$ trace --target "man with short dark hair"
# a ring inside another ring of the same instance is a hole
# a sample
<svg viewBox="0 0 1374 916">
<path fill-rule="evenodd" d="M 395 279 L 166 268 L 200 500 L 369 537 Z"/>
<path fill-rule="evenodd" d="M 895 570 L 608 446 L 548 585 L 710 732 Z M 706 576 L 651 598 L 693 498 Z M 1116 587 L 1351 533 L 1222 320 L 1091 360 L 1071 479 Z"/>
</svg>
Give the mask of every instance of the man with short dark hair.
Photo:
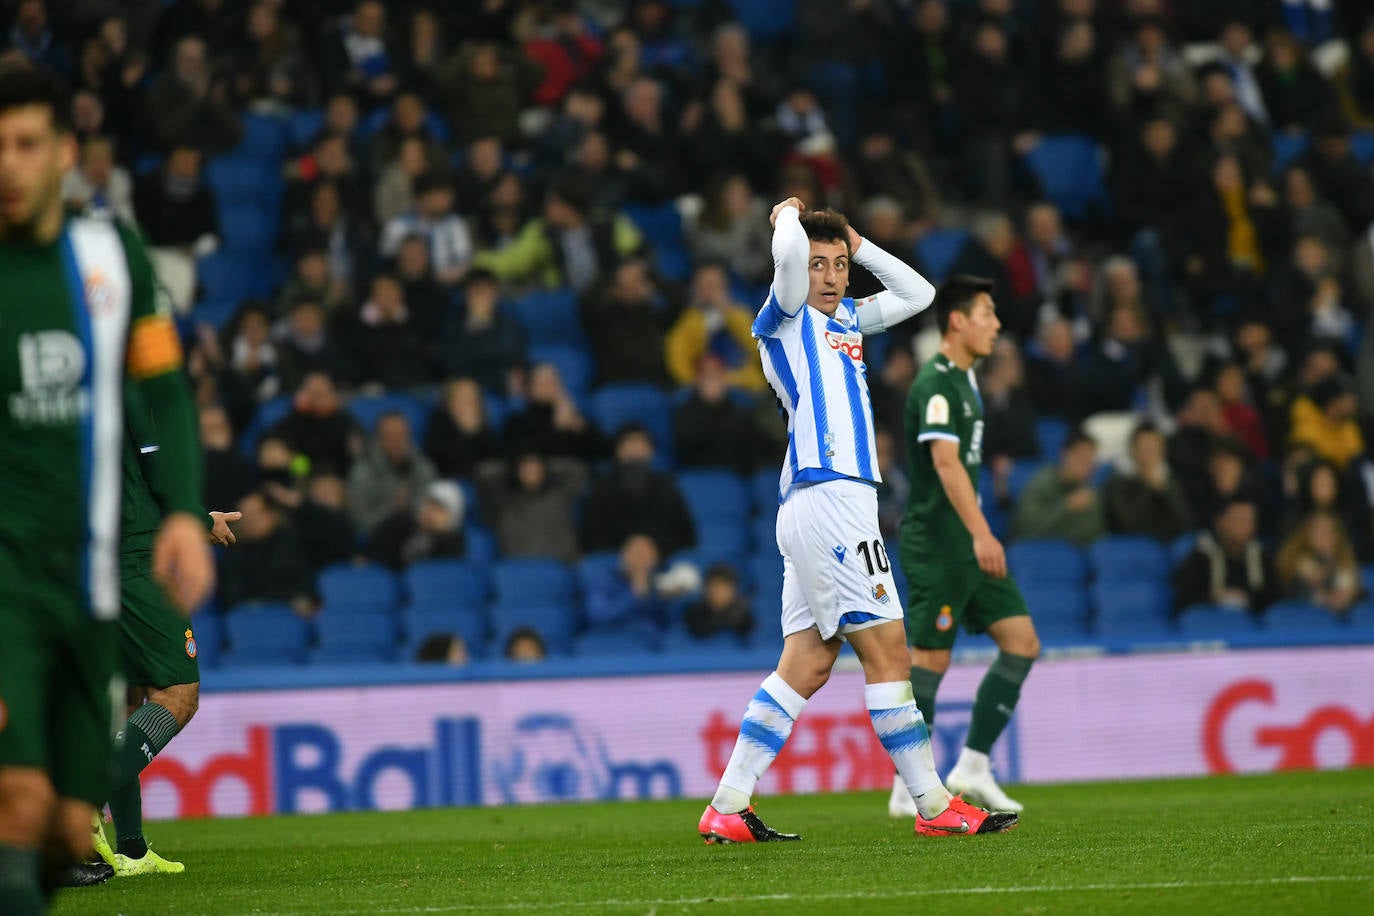
<svg viewBox="0 0 1374 916">
<path fill-rule="evenodd" d="M 959 625 L 972 634 L 987 632 L 998 645 L 999 655 L 979 686 L 965 747 L 945 783 L 951 790 L 993 810 L 1019 812 L 1023 805 L 1008 797 L 994 780 L 989 759 L 990 749 L 1009 721 L 1040 645 L 1022 593 L 1008 576 L 1004 548 L 992 532 L 979 504 L 975 481 L 981 467 L 984 432 L 983 405 L 972 366 L 993 353 L 1001 326 L 992 295 L 992 280 L 958 274 L 942 285 L 934 301 L 942 340 L 939 352 L 923 366 L 909 392 L 905 415 L 911 487 L 900 535 L 900 560 L 908 579 L 907 617 L 912 691 L 928 726 L 934 725 L 938 685 L 949 667 Z M 895 817 L 910 816 L 915 805 L 903 780 L 895 780 L 888 812 Z"/>
<path fill-rule="evenodd" d="M 1075 430 L 1063 445 L 1057 464 L 1044 466 L 1031 477 L 1017 503 L 1013 524 L 1014 536 L 1022 538 L 1051 538 L 1067 540 L 1084 547 L 1101 537 L 1105 532 L 1101 499 L 1093 482 L 1096 465 L 1097 446 L 1093 439 L 1081 430 Z"/>
<path fill-rule="evenodd" d="M 1197 604 L 1219 605 L 1245 611 L 1257 615 L 1281 596 L 1280 582 L 1271 552 L 1257 540 L 1258 514 L 1254 503 L 1243 500 L 1234 500 L 1222 505 L 1213 519 L 1211 529 L 1200 534 L 1195 547 L 1173 574 L 1175 613 Z"/>
<path fill-rule="evenodd" d="M 1146 421 L 1135 427 L 1130 440 L 1131 471 L 1117 469 L 1106 482 L 1103 495 L 1105 519 L 1108 530 L 1116 534 L 1143 534 L 1162 541 L 1171 541 L 1190 529 L 1190 512 L 1187 498 L 1166 461 L 1164 437 L 1153 423 Z"/>
</svg>

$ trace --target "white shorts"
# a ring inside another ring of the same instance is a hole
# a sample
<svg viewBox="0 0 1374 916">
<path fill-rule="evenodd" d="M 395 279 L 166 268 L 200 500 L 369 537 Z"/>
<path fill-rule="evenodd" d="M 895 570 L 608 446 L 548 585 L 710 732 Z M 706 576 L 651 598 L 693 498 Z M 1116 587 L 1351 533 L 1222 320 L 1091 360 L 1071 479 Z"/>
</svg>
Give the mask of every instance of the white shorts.
<svg viewBox="0 0 1374 916">
<path fill-rule="evenodd" d="M 904 618 L 904 608 L 897 592 L 879 528 L 876 490 L 872 485 L 850 480 L 834 480 L 793 489 L 779 509 L 776 530 L 778 547 L 784 561 L 782 600 L 782 628 L 784 637 L 815 626 L 823 639 Z"/>
</svg>

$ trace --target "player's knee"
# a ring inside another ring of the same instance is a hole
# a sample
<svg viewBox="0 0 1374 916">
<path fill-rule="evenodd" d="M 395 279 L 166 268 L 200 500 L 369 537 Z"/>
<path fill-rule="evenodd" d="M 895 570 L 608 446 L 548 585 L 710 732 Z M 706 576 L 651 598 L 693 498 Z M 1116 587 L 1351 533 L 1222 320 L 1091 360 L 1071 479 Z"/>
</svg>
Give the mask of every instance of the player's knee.
<svg viewBox="0 0 1374 916">
<path fill-rule="evenodd" d="M 46 832 L 56 804 L 56 795 L 51 782 L 42 771 L 25 769 L 21 771 L 14 769 L 0 770 L 0 842 L 27 847 L 36 847 Z"/>
<path fill-rule="evenodd" d="M 1011 641 L 1009 645 L 1001 647 L 1004 652 L 1036 660 L 1041 654 L 1041 643 L 1036 632 L 1032 629 L 1025 633 L 1018 634 L 1017 638 Z"/>
</svg>

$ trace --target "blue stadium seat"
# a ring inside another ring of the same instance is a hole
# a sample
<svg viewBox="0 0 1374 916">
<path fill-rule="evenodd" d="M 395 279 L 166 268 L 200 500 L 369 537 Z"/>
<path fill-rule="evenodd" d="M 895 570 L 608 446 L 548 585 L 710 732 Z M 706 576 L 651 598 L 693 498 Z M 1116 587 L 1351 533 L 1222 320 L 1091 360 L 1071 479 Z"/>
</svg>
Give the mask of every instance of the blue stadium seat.
<svg viewBox="0 0 1374 916">
<path fill-rule="evenodd" d="M 679 488 L 696 522 L 725 521 L 736 522 L 743 526 L 751 513 L 751 501 L 748 486 L 743 478 L 733 472 L 721 470 L 682 470 L 676 475 Z"/>
<path fill-rule="evenodd" d="M 250 113 L 245 113 L 239 118 L 243 129 L 243 136 L 239 144 L 233 151 L 234 155 L 257 158 L 269 162 L 279 168 L 289 141 L 289 126 L 286 118 Z"/>
<path fill-rule="evenodd" d="M 765 514 L 775 517 L 778 506 L 780 472 L 773 468 L 765 468 L 754 473 L 749 479 L 749 486 L 752 504 L 756 513 Z"/>
<path fill-rule="evenodd" d="M 220 210 L 219 217 L 221 238 L 225 252 L 252 255 L 265 255 L 275 247 L 278 235 L 278 214 L 273 203 L 232 203 Z"/>
<path fill-rule="evenodd" d="M 601 387 L 593 393 L 591 403 L 591 416 L 604 434 L 613 435 L 624 425 L 634 422 L 640 423 L 649 429 L 658 453 L 662 456 L 670 455 L 672 447 L 672 407 L 670 395 L 655 386 L 642 383 L 619 383 Z"/>
<path fill-rule="evenodd" d="M 409 421 L 413 438 L 417 445 L 423 442 L 433 407 L 421 400 L 408 395 L 392 393 L 380 395 L 356 396 L 348 401 L 347 408 L 368 435 L 374 434 L 377 422 L 383 414 L 398 412 L 406 416 Z"/>
<path fill-rule="evenodd" d="M 325 119 L 323 110 L 317 108 L 298 110 L 292 113 L 287 124 L 287 136 L 291 149 L 300 150 L 310 145 L 323 128 Z"/>
<path fill-rule="evenodd" d="M 655 254 L 655 264 L 660 274 L 669 280 L 680 282 L 689 276 L 691 269 L 691 259 L 687 251 L 681 216 L 675 204 L 671 202 L 659 205 L 627 204 L 621 210 L 639 229 Z"/>
<path fill-rule="evenodd" d="M 1070 424 L 1065 420 L 1055 417 L 1044 417 L 1036 420 L 1036 435 L 1040 450 L 1041 457 L 1047 459 L 1056 459 L 1059 454 L 1071 431 Z"/>
<path fill-rule="evenodd" d="M 617 626 L 592 629 L 580 634 L 573 641 L 572 648 L 574 655 L 591 657 L 606 656 L 639 655 L 655 651 L 659 640 L 652 631 L 641 627 L 629 626 Z"/>
<path fill-rule="evenodd" d="M 1368 598 L 1351 608 L 1347 616 L 1349 638 L 1352 643 L 1374 643 L 1374 599 Z"/>
<path fill-rule="evenodd" d="M 696 550 L 701 551 L 703 556 L 709 558 L 721 558 L 739 569 L 750 549 L 751 533 L 748 523 L 743 520 L 732 521 L 723 519 L 697 521 L 697 537 L 699 546 Z M 771 538 L 764 546 L 773 545 Z"/>
<path fill-rule="evenodd" d="M 1374 130 L 1354 131 L 1350 136 L 1350 150 L 1353 157 L 1366 167 L 1374 161 Z"/>
<path fill-rule="evenodd" d="M 217 330 L 223 330 L 240 306 L 239 301 L 227 300 L 194 303 L 187 318 L 192 327 L 201 324 L 209 324 Z"/>
<path fill-rule="evenodd" d="M 583 595 L 619 570 L 620 560 L 618 551 L 599 551 L 583 556 L 576 565 L 575 574 L 579 589 Z"/>
<path fill-rule="evenodd" d="M 682 627 L 673 627 L 664 633 L 658 642 L 658 651 L 666 653 L 740 649 L 746 645 L 746 639 L 732 632 L 719 633 L 709 637 L 699 637 L 695 636 Z"/>
<path fill-rule="evenodd" d="M 1020 497 L 1024 489 L 1037 472 L 1048 463 L 1050 463 L 1050 459 L 1024 459 L 1014 461 L 1007 482 L 1009 497 L 1013 505 Z"/>
<path fill-rule="evenodd" d="M 568 566 L 556 560 L 524 558 L 513 558 L 492 563 L 491 572 L 497 601 L 504 606 L 516 605 L 522 603 L 546 603 L 571 602 L 577 594 L 576 577 Z"/>
<path fill-rule="evenodd" d="M 1168 547 L 1172 567 L 1178 567 L 1193 550 L 1196 543 L 1198 532 L 1188 532 L 1175 539 Z"/>
<path fill-rule="evenodd" d="M 282 184 L 279 161 L 267 161 L 238 154 L 214 158 L 205 168 L 205 178 L 218 207 L 222 209 L 250 203 L 257 205 L 276 204 L 281 200 Z"/>
<path fill-rule="evenodd" d="M 755 594 L 760 602 L 775 602 L 780 599 L 784 574 L 784 560 L 772 547 L 755 553 L 748 563 Z"/>
<path fill-rule="evenodd" d="M 408 656 L 413 656 L 415 650 L 429 636 L 440 634 L 453 634 L 463 638 L 470 656 L 481 657 L 486 654 L 489 630 L 484 610 L 460 609 L 448 601 L 438 603 L 416 602 L 402 610 L 400 619 L 405 635 L 405 643 Z"/>
<path fill-rule="evenodd" d="M 496 560 L 499 553 L 498 545 L 495 536 L 489 529 L 469 521 L 464 527 L 464 535 L 466 543 L 465 559 L 469 562 L 483 566 L 487 566 Z"/>
<path fill-rule="evenodd" d="M 1259 635 L 1259 628 L 1254 618 L 1247 612 L 1233 609 L 1200 605 L 1186 608 L 1176 622 L 1176 628 L 1180 636 L 1186 639 L 1224 641 L 1239 638 L 1243 640 Z"/>
<path fill-rule="evenodd" d="M 1068 623 L 1084 629 L 1087 624 L 1089 607 L 1088 592 L 1082 585 L 1042 582 L 1020 583 L 1027 605 L 1039 629 L 1042 625 L 1061 625 Z"/>
<path fill-rule="evenodd" d="M 534 629 L 544 641 L 550 653 L 565 653 L 569 647 L 569 642 L 578 625 L 578 609 L 571 600 L 560 601 L 547 600 L 512 603 L 499 603 L 491 609 L 491 616 L 494 626 L 494 635 L 490 645 L 490 656 L 499 658 L 504 650 L 505 643 L 516 630 L 526 627 Z"/>
<path fill-rule="evenodd" d="M 1053 134 L 1045 136 L 1025 157 L 1026 165 L 1036 179 L 1044 196 L 1056 205 L 1067 220 L 1078 222 L 1087 217 L 1093 208 L 1105 202 L 1106 194 L 1101 156 L 1095 140 L 1091 136 L 1076 134 Z"/>
<path fill-rule="evenodd" d="M 1035 623 L 1037 634 L 1044 644 L 1054 646 L 1082 645 L 1095 643 L 1096 639 L 1090 632 L 1087 620 L 1078 619 L 1036 618 Z"/>
<path fill-rule="evenodd" d="M 287 604 L 251 604 L 237 605 L 226 613 L 225 627 L 229 648 L 221 655 L 221 667 L 241 667 L 297 665 L 304 661 L 311 638 L 311 625 L 294 612 Z"/>
<path fill-rule="evenodd" d="M 585 346 L 574 344 L 543 344 L 530 347 L 528 353 L 528 360 L 531 365 L 542 363 L 551 363 L 558 371 L 566 388 L 575 399 L 581 399 L 587 394 L 591 387 L 595 371 L 594 363 L 590 353 Z"/>
<path fill-rule="evenodd" d="M 413 563 L 403 572 L 403 581 L 408 601 L 412 604 L 440 605 L 445 602 L 462 609 L 483 609 L 489 599 L 491 588 L 484 569 L 475 563 L 456 560 L 426 560 Z"/>
<path fill-rule="evenodd" d="M 1263 630 L 1288 635 L 1299 641 L 1305 636 L 1321 637 L 1344 632 L 1346 621 L 1326 610 L 1310 603 L 1298 601 L 1285 601 L 1270 606 L 1263 614 L 1260 623 Z"/>
<path fill-rule="evenodd" d="M 381 129 L 387 122 L 391 115 L 390 107 L 382 107 L 362 118 L 359 125 L 358 132 L 364 138 L 369 137 Z M 442 146 L 447 145 L 450 135 L 449 127 L 442 117 L 432 111 L 425 114 L 424 123 L 432 138 Z"/>
<path fill-rule="evenodd" d="M 1168 580 L 1156 581 L 1100 579 L 1091 588 L 1092 602 L 1099 627 L 1105 622 L 1134 621 L 1146 621 L 1167 622 L 1171 611 L 1172 595 Z"/>
<path fill-rule="evenodd" d="M 358 661 L 392 661 L 396 660 L 399 629 L 396 617 L 391 611 L 351 611 L 347 609 L 327 607 L 315 618 L 318 647 L 311 653 L 311 661 L 316 663 Z"/>
<path fill-rule="evenodd" d="M 1272 171 L 1276 176 L 1281 173 L 1296 160 L 1305 153 L 1309 145 L 1310 139 L 1307 133 L 1293 134 L 1282 131 L 1277 131 L 1271 134 L 1273 152 Z"/>
<path fill-rule="evenodd" d="M 741 25 L 748 31 L 752 42 L 761 45 L 777 44 L 792 32 L 796 13 L 796 0 L 730 0 L 730 4 Z"/>
<path fill-rule="evenodd" d="M 241 433 L 239 441 L 243 454 L 251 460 L 255 460 L 256 449 L 263 435 L 292 410 L 293 396 L 288 393 L 274 397 L 260 404 L 249 422 Z"/>
<path fill-rule="evenodd" d="M 197 280 L 205 300 L 237 303 L 245 298 L 264 298 L 270 295 L 272 290 L 272 280 L 262 268 L 260 259 L 226 251 L 217 251 L 197 260 Z"/>
<path fill-rule="evenodd" d="M 1103 538 L 1089 547 L 1088 556 L 1094 575 L 1100 580 L 1106 580 L 1114 583 L 1137 582 L 1169 582 L 1171 567 L 1169 554 L 1166 548 L 1156 540 L 1143 536 L 1117 535 Z"/>
<path fill-rule="evenodd" d="M 969 232 L 957 229 L 937 229 L 923 235 L 915 244 L 915 252 L 924 274 L 932 283 L 938 284 L 947 278 L 969 238 Z"/>
<path fill-rule="evenodd" d="M 585 345 L 586 337 L 581 322 L 576 291 L 570 288 L 533 291 L 503 303 L 503 307 L 514 315 L 524 327 L 531 347 L 549 344 L 570 345 Z"/>
<path fill-rule="evenodd" d="M 212 668 L 218 664 L 224 641 L 224 625 L 222 616 L 216 611 L 201 610 L 191 616 L 189 625 L 192 630 L 196 645 L 196 657 L 200 668 Z"/>
<path fill-rule="evenodd" d="M 1081 585 L 1087 578 L 1087 563 L 1083 550 L 1065 541 L 1053 540 L 1023 540 L 1012 543 L 1007 549 L 1007 558 L 1011 572 L 1023 587 L 1029 584 L 1048 584 Z"/>
<path fill-rule="evenodd" d="M 325 607 L 331 609 L 363 607 L 376 608 L 393 608 L 400 604 L 400 585 L 396 574 L 388 569 L 377 565 L 355 566 L 344 562 L 326 567 L 318 575 L 318 589 Z"/>
<path fill-rule="evenodd" d="M 1161 644 L 1177 639 L 1171 622 L 1166 619 L 1148 618 L 1140 619 L 1125 617 L 1098 618 L 1093 627 L 1098 640 L 1122 641 L 1134 644 Z"/>
</svg>

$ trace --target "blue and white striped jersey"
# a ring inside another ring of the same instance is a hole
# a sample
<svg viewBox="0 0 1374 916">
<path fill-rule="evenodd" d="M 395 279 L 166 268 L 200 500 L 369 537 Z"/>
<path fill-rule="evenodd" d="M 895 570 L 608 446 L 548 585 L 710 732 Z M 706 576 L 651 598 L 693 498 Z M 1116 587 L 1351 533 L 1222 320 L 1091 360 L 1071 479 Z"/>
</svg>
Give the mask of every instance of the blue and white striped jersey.
<svg viewBox="0 0 1374 916">
<path fill-rule="evenodd" d="M 810 245 L 795 208 L 783 208 L 776 222 L 773 243 L 776 275 L 767 300 L 753 323 L 764 373 L 785 411 L 788 424 L 788 446 L 780 477 L 779 502 L 784 502 L 795 485 L 844 478 L 880 483 L 873 415 L 863 358 L 864 334 L 881 331 L 919 312 L 933 301 L 934 288 L 907 265 L 865 240 L 854 254 L 853 261 L 869 268 L 889 289 L 859 302 L 844 297 L 831 316 L 805 302 L 809 285 L 808 268 Z"/>
</svg>

